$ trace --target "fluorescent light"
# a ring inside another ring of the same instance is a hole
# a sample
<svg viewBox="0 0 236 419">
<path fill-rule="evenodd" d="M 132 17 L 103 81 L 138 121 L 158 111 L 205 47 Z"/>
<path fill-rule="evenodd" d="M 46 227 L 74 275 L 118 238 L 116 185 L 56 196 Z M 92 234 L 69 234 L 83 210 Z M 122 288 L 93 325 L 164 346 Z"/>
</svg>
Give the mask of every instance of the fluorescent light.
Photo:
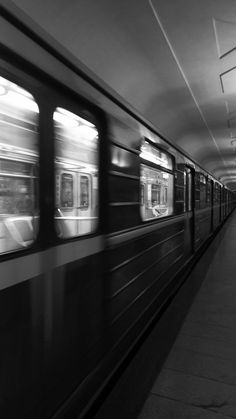
<svg viewBox="0 0 236 419">
<path fill-rule="evenodd" d="M 154 163 L 158 164 L 164 167 L 168 168 L 168 163 L 167 159 L 163 157 L 164 158 L 159 157 L 155 155 L 151 152 L 145 150 L 140 152 L 140 157 L 148 161 L 150 161 Z"/>
<path fill-rule="evenodd" d="M 59 107 L 58 107 L 55 112 L 56 116 L 55 120 L 62 123 L 63 124 L 68 126 L 72 126 L 72 122 L 65 123 L 67 121 L 60 116 L 64 116 L 68 118 L 68 122 L 70 120 L 76 121 L 76 125 L 74 121 L 73 123 L 73 127 L 74 126 L 81 124 L 85 125 L 92 128 L 96 127 L 93 124 L 81 117 L 63 108 Z"/>
<path fill-rule="evenodd" d="M 57 111 L 55 111 L 53 115 L 54 122 L 55 121 L 60 123 L 63 125 L 68 128 L 73 128 L 78 126 L 78 121 L 76 121 L 76 119 Z"/>
<path fill-rule="evenodd" d="M 86 120 L 81 117 L 77 116 L 78 119 L 81 124 L 82 122 L 82 124 L 92 128 L 96 127 L 95 126 L 95 125 Z"/>
<path fill-rule="evenodd" d="M 83 137 L 89 140 L 93 140 L 97 137 L 98 133 L 96 129 L 90 127 L 88 126 L 82 125 L 78 127 L 77 132 Z"/>
<path fill-rule="evenodd" d="M 0 97 L 0 103 L 2 102 L 6 103 L 12 107 L 13 108 L 19 108 L 24 110 L 28 110 L 37 113 L 39 113 L 39 109 L 37 103 L 32 99 L 28 97 L 26 97 L 21 94 L 12 91 L 8 91 L 8 93 Z"/>
</svg>

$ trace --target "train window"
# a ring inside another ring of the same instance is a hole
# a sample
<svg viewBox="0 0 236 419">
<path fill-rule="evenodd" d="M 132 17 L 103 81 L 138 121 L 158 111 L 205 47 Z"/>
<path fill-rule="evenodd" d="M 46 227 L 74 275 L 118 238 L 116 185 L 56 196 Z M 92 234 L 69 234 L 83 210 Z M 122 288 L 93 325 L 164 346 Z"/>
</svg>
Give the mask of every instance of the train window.
<svg viewBox="0 0 236 419">
<path fill-rule="evenodd" d="M 147 220 L 162 217 L 173 214 L 173 175 L 165 172 L 158 169 L 151 168 L 145 165 L 141 165 L 141 171 L 142 193 L 143 205 L 141 201 L 141 213 L 143 220 Z"/>
<path fill-rule="evenodd" d="M 55 163 L 55 180 L 56 184 L 55 191 L 56 194 L 55 199 L 56 204 L 55 213 L 55 218 L 56 230 L 59 237 L 64 238 L 75 237 L 91 233 L 96 229 L 98 220 L 98 132 L 95 125 L 80 116 L 62 108 L 56 108 L 54 113 L 55 147 L 56 152 Z"/>
<path fill-rule="evenodd" d="M 1 128 L 0 133 L 0 253 L 4 253 L 13 251 L 28 247 L 33 243 L 36 238 L 38 230 L 39 211 L 38 200 L 38 166 L 39 162 L 38 141 L 38 119 L 39 109 L 32 95 L 21 87 L 5 78 L 0 77 L 0 124 Z"/>
<path fill-rule="evenodd" d="M 145 221 L 150 219 L 164 217 L 173 213 L 173 180 L 174 178 L 173 173 L 169 172 L 173 169 L 173 161 L 171 156 L 164 152 L 152 146 L 146 139 L 141 146 L 141 150 L 140 157 L 145 160 L 151 162 L 150 167 L 146 164 L 141 164 L 141 188 L 140 199 L 141 197 L 140 206 L 142 219 Z M 153 165 L 162 167 L 154 167 Z"/>
<path fill-rule="evenodd" d="M 200 207 L 201 209 L 205 208 L 206 204 L 206 177 L 204 175 L 200 174 Z"/>
</svg>

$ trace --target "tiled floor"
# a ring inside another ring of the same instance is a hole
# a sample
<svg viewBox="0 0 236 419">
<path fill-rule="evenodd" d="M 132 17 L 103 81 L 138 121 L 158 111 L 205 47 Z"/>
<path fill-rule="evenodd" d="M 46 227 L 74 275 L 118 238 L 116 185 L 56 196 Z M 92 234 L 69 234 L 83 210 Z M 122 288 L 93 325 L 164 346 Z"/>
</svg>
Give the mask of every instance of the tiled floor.
<svg viewBox="0 0 236 419">
<path fill-rule="evenodd" d="M 140 415 L 138 419 L 183 419 L 202 418 L 211 419 L 236 418 L 236 212 L 234 212 L 205 254 L 205 263 L 199 262 L 191 275 L 204 275 L 205 279 L 185 321 L 178 337 L 161 372 L 156 380 Z"/>
</svg>

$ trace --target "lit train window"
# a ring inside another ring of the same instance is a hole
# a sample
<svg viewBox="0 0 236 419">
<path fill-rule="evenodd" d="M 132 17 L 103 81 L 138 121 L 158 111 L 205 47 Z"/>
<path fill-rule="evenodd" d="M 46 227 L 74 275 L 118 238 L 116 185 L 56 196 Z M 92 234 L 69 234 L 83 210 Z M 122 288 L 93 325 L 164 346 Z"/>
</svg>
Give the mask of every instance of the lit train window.
<svg viewBox="0 0 236 419">
<path fill-rule="evenodd" d="M 164 152 L 152 146 L 146 139 L 141 146 L 141 150 L 140 157 L 147 162 L 146 164 L 141 164 L 141 177 L 140 182 L 141 186 L 140 197 L 140 204 L 141 216 L 144 221 L 167 216 L 173 214 L 173 190 L 174 178 L 173 173 L 169 173 L 173 168 L 173 161 L 171 156 Z M 162 166 L 158 168 L 154 166 Z M 148 165 L 149 161 L 151 165 Z"/>
<path fill-rule="evenodd" d="M 141 211 L 142 219 L 145 220 L 167 216 L 173 214 L 173 175 L 157 169 L 151 168 L 142 164 L 141 167 L 142 197 L 143 203 L 141 203 Z"/>
<path fill-rule="evenodd" d="M 38 141 L 38 119 L 39 109 L 34 99 L 31 94 L 16 84 L 0 76 L 0 253 L 4 253 L 13 251 L 28 247 L 33 243 L 36 238 L 38 230 L 39 213 L 38 200 L 38 166 L 39 162 Z"/>
<path fill-rule="evenodd" d="M 67 238 L 85 235 L 91 233 L 96 229 L 98 221 L 98 132 L 95 125 L 83 118 L 63 108 L 56 108 L 54 113 L 55 147 L 56 154 L 55 161 L 55 223 L 57 233 L 60 238 Z"/>
</svg>

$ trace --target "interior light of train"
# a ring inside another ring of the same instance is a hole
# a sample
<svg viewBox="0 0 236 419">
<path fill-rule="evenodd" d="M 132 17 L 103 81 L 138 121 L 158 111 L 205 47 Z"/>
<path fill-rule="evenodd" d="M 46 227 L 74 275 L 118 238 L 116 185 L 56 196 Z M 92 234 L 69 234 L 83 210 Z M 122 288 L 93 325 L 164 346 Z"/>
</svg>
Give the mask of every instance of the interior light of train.
<svg viewBox="0 0 236 419">
<path fill-rule="evenodd" d="M 25 110 L 28 110 L 39 114 L 39 110 L 38 106 L 34 100 L 30 98 L 16 92 L 7 90 L 9 91 L 3 96 L 1 96 L 1 102 L 5 103 L 13 107 Z"/>
<path fill-rule="evenodd" d="M 168 167 L 168 163 L 166 159 L 165 158 L 161 158 L 153 154 L 152 153 L 145 150 L 140 152 L 140 157 L 148 161 L 150 161 L 154 163 L 158 164 L 164 167 Z"/>
<path fill-rule="evenodd" d="M 85 171 L 88 173 L 95 174 L 97 175 L 97 170 L 93 168 L 95 167 L 88 165 L 90 164 L 84 164 L 82 165 L 77 162 L 69 161 L 60 161 L 60 159 L 56 158 L 56 162 L 58 166 L 65 168 L 63 169 L 74 170 L 78 172 Z"/>
<path fill-rule="evenodd" d="M 87 126 L 93 128 L 95 127 L 94 124 L 93 124 L 79 116 L 63 108 L 58 107 L 54 113 L 54 120 L 61 123 L 66 126 L 70 127 L 74 127 L 79 125 L 80 124 L 86 125 Z"/>
<path fill-rule="evenodd" d="M 31 111 L 37 113 L 39 113 L 39 109 L 31 94 L 25 90 L 14 83 L 13 83 L 2 77 L 0 77 L 0 90 L 1 102 L 5 103 L 13 107 Z"/>
<path fill-rule="evenodd" d="M 54 121 L 58 122 L 63 125 L 67 128 L 73 128 L 78 127 L 79 123 L 78 122 L 75 118 L 72 118 L 68 116 L 63 114 L 63 113 L 56 111 L 55 111 L 53 115 L 53 117 Z"/>
<path fill-rule="evenodd" d="M 81 125 L 80 127 L 79 125 L 78 131 L 79 135 L 86 138 L 88 140 L 92 140 L 96 139 L 97 135 L 98 134 L 96 129 L 89 127 L 90 126 Z"/>
<path fill-rule="evenodd" d="M 140 153 L 140 157 L 146 160 L 162 166 L 166 168 L 172 169 L 173 164 L 172 163 L 171 158 L 165 153 L 161 151 L 154 147 L 146 141 L 145 140 L 141 146 Z"/>
</svg>

